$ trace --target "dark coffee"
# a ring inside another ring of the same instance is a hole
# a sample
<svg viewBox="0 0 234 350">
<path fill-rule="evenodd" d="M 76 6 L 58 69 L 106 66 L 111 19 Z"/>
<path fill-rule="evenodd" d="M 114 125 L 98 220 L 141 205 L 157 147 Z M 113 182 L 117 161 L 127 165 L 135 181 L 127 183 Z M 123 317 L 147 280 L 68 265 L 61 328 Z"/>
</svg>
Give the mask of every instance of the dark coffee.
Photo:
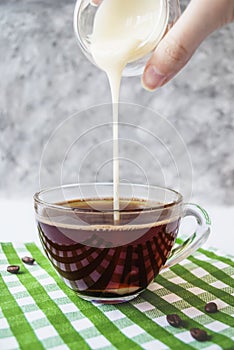
<svg viewBox="0 0 234 350">
<path fill-rule="evenodd" d="M 154 203 L 158 208 L 157 213 L 153 210 L 145 209 L 147 204 L 142 200 L 120 200 L 120 219 L 118 223 L 113 223 L 112 199 L 105 199 L 101 200 L 76 200 L 59 203 L 57 209 L 46 208 L 38 220 L 38 228 L 41 241 L 48 257 L 57 271 L 69 287 L 83 295 L 93 298 L 118 298 L 131 295 L 144 290 L 159 272 L 160 268 L 165 264 L 175 240 L 179 225 L 179 215 L 172 215 L 170 207 Z"/>
</svg>

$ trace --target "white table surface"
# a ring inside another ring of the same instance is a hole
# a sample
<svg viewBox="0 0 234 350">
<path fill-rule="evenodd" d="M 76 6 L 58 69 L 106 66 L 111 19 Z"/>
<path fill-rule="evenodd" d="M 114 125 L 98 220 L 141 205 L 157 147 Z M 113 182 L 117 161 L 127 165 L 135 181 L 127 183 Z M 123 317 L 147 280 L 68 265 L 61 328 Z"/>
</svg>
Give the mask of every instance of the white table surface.
<svg viewBox="0 0 234 350">
<path fill-rule="evenodd" d="M 0 200 L 0 211 L 1 215 L 0 224 L 0 242 L 33 242 L 40 243 L 37 233 L 37 231 L 34 219 L 34 215 L 33 200 L 8 200 Z M 225 254 L 234 255 L 234 207 L 205 207 L 210 216 L 212 223 L 212 230 L 210 236 L 204 246 L 204 248 L 213 248 L 217 249 Z M 188 222 L 183 228 L 183 234 L 185 229 L 189 229 Z"/>
</svg>

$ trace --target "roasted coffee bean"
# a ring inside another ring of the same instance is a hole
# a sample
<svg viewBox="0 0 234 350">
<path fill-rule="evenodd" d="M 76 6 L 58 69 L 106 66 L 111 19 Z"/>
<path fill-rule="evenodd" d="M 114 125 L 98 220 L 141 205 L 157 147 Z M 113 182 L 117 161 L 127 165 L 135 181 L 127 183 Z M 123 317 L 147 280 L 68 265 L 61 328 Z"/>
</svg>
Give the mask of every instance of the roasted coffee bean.
<svg viewBox="0 0 234 350">
<path fill-rule="evenodd" d="M 216 303 L 212 302 L 210 302 L 206 304 L 205 307 L 205 311 L 208 313 L 214 313 L 218 311 L 218 309 Z"/>
<path fill-rule="evenodd" d="M 200 341 L 204 341 L 208 340 L 208 337 L 207 332 L 198 328 L 192 328 L 190 331 L 192 337 L 197 340 Z"/>
<path fill-rule="evenodd" d="M 177 328 L 181 326 L 182 325 L 182 321 L 180 317 L 176 314 L 171 314 L 166 316 L 167 320 L 168 323 L 172 326 Z"/>
<path fill-rule="evenodd" d="M 30 257 L 25 256 L 25 257 L 22 258 L 22 260 L 25 264 L 32 265 L 35 261 L 35 259 Z"/>
<path fill-rule="evenodd" d="M 8 272 L 13 274 L 17 274 L 19 272 L 20 268 L 20 266 L 16 265 L 10 265 L 12 266 L 8 266 L 7 269 Z"/>
</svg>

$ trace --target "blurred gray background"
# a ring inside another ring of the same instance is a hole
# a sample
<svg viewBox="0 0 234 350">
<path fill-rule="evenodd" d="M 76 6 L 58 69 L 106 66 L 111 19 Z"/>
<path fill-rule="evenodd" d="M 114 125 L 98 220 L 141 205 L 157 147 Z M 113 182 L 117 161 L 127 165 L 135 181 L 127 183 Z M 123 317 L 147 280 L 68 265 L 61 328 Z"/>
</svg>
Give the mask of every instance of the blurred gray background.
<svg viewBox="0 0 234 350">
<path fill-rule="evenodd" d="M 0 7 L 0 175 L 0 198 L 23 197 L 30 196 L 39 189 L 39 168 L 43 150 L 52 134 L 61 123 L 65 121 L 57 134 L 56 142 L 48 149 L 42 163 L 43 186 L 60 183 L 62 167 L 62 182 L 71 182 L 78 178 L 80 154 L 90 154 L 82 164 L 80 181 L 91 180 L 96 176 L 100 180 L 111 180 L 110 149 L 111 127 L 104 130 L 97 128 L 75 147 L 76 152 L 69 152 L 69 165 L 64 160 L 61 165 L 61 154 L 65 154 L 81 131 L 93 125 L 97 125 L 104 120 L 108 122 L 106 114 L 97 121 L 95 113 L 81 114 L 74 123 L 66 124 L 67 118 L 76 112 L 89 108 L 94 105 L 110 102 L 110 92 L 105 74 L 93 66 L 80 52 L 73 33 L 72 22 L 75 2 L 68 0 L 0 0 Z M 177 155 L 173 158 L 184 171 L 179 188 L 182 192 L 192 182 L 194 199 L 202 203 L 222 205 L 234 205 L 234 24 L 223 28 L 212 35 L 204 42 L 184 70 L 171 82 L 154 93 L 147 92 L 141 87 L 140 77 L 123 79 L 120 101 L 135 103 L 151 108 L 167 118 L 163 130 L 159 129 L 152 112 L 139 114 L 133 110 L 131 117 L 132 122 L 136 113 L 136 122 L 143 128 L 144 124 L 163 140 L 164 149 L 142 133 L 126 130 L 122 132 L 132 140 L 130 146 L 126 141 L 123 147 L 125 159 L 121 165 L 121 178 L 125 181 L 141 182 L 145 180 L 141 167 L 145 169 L 150 182 L 161 183 L 162 177 L 157 170 L 162 170 L 166 179 L 166 185 L 178 188 L 178 182 L 166 149 L 170 148 Z M 146 144 L 147 152 L 156 157 L 157 167 L 142 152 L 141 143 Z M 188 162 L 186 151 L 190 154 L 193 173 L 192 181 Z M 180 134 L 186 145 L 183 149 L 175 129 Z M 134 148 L 134 137 L 139 144 Z M 96 151 L 88 152 L 96 146 Z M 111 112 L 108 120 L 111 124 Z M 183 8 L 187 1 L 182 1 Z M 106 140 L 106 147 L 101 143 Z"/>
</svg>

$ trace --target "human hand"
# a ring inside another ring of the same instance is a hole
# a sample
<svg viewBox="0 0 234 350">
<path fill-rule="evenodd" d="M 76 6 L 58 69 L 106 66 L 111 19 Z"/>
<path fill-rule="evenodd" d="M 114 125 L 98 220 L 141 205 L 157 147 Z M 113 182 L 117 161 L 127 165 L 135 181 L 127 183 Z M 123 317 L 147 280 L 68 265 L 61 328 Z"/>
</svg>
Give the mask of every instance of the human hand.
<svg viewBox="0 0 234 350">
<path fill-rule="evenodd" d="M 234 21 L 234 0 L 191 0 L 187 8 L 172 28 L 167 33 L 160 42 L 146 65 L 142 78 L 142 85 L 148 90 L 152 91 L 164 85 L 176 75 L 186 64 L 204 39 L 215 30 L 230 22 Z M 99 5 L 103 0 L 91 0 L 95 5 Z"/>
</svg>

